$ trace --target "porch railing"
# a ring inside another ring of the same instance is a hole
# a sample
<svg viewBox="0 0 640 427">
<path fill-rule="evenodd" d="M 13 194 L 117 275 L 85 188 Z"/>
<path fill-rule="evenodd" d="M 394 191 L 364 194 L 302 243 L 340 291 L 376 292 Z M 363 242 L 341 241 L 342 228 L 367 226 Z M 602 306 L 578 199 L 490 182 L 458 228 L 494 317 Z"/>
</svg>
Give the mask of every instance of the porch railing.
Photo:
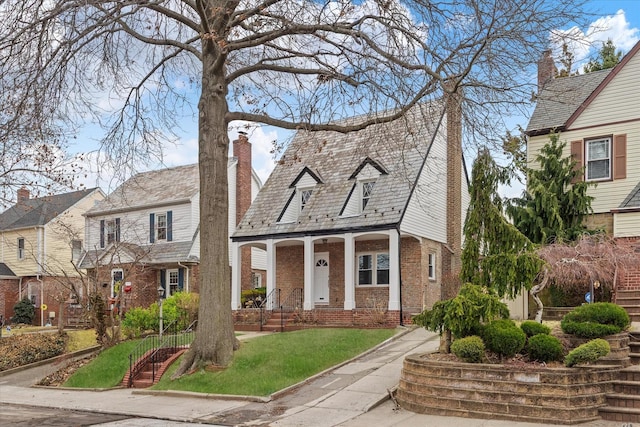
<svg viewBox="0 0 640 427">
<path fill-rule="evenodd" d="M 152 381 L 155 381 L 158 370 L 158 365 L 172 355 L 180 350 L 189 346 L 193 340 L 197 323 L 196 319 L 186 329 L 179 330 L 176 320 L 163 329 L 162 335 L 151 335 L 144 338 L 129 355 L 129 374 L 127 386 L 132 388 L 134 379 L 142 372 L 147 365 L 151 364 L 152 368 Z"/>
</svg>

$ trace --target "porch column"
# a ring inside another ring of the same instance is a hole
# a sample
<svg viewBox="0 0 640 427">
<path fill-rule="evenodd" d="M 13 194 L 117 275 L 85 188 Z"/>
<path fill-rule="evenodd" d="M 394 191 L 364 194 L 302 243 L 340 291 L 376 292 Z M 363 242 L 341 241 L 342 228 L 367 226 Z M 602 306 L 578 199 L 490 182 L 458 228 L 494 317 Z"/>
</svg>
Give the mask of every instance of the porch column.
<svg viewBox="0 0 640 427">
<path fill-rule="evenodd" d="M 271 300 L 267 300 L 267 310 L 272 310 L 273 308 L 275 294 L 274 296 L 273 292 L 276 288 L 276 256 L 275 247 L 273 239 L 268 239 L 266 243 L 266 292 L 267 296 L 271 296 Z"/>
<path fill-rule="evenodd" d="M 344 310 L 351 310 L 356 308 L 355 295 L 355 245 L 352 233 L 346 233 L 344 236 L 344 282 L 345 289 L 344 290 L 345 295 L 344 300 Z"/>
<path fill-rule="evenodd" d="M 399 248 L 399 231 L 395 230 L 389 230 L 389 264 L 390 262 L 389 271 L 389 298 L 388 309 L 396 311 L 400 309 L 400 271 Z"/>
<path fill-rule="evenodd" d="M 313 295 L 313 278 L 314 256 L 314 251 L 312 239 L 309 235 L 304 238 L 304 301 L 303 306 L 304 310 L 310 310 L 314 308 Z"/>
<path fill-rule="evenodd" d="M 241 260 L 242 262 L 241 248 L 238 242 L 231 242 L 231 264 L 232 268 L 231 295 L 231 309 L 236 310 L 240 308 L 241 300 Z"/>
</svg>

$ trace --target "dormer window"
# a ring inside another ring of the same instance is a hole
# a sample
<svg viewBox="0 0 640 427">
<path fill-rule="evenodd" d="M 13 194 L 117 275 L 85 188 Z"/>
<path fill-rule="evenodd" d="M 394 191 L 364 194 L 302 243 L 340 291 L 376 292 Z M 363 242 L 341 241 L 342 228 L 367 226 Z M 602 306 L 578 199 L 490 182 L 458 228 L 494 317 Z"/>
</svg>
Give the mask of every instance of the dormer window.
<svg viewBox="0 0 640 427">
<path fill-rule="evenodd" d="M 300 190 L 300 196 L 299 201 L 300 211 L 303 211 L 309 200 L 312 194 L 312 189 L 302 189 L 304 190 Z"/>
<path fill-rule="evenodd" d="M 364 211 L 372 195 L 375 184 L 375 181 L 367 181 L 362 183 L 362 188 L 361 192 L 362 196 L 362 206 L 361 210 Z"/>
</svg>

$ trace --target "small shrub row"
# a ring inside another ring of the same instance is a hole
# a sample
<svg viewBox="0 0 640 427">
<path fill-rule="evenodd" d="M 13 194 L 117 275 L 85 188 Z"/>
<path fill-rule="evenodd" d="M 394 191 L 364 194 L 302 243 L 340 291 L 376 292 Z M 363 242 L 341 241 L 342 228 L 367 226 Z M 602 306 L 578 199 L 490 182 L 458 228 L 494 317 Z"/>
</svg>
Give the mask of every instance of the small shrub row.
<svg viewBox="0 0 640 427">
<path fill-rule="evenodd" d="M 0 341 L 0 371 L 6 370 L 36 362 L 63 354 L 65 350 L 67 338 L 67 334 L 51 333 L 36 333 L 32 334 L 26 334 L 4 337 Z"/>
</svg>

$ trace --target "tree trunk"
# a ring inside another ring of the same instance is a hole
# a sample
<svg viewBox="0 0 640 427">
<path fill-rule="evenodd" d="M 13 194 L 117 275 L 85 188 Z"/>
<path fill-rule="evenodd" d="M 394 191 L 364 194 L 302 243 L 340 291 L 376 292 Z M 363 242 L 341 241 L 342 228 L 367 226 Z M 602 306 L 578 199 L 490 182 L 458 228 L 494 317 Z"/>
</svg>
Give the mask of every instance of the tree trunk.
<svg viewBox="0 0 640 427">
<path fill-rule="evenodd" d="M 203 68 L 202 91 L 199 103 L 199 153 L 200 187 L 200 267 L 199 272 L 200 294 L 199 314 L 196 336 L 182 363 L 173 377 L 210 365 L 225 367 L 231 362 L 235 345 L 231 305 L 230 273 L 228 255 L 228 196 L 227 167 L 229 142 L 226 117 L 228 106 L 226 100 L 227 88 L 217 46 L 211 39 L 203 38 Z"/>
<path fill-rule="evenodd" d="M 532 297 L 536 303 L 538 308 L 536 312 L 535 321 L 542 324 L 543 307 L 544 308 L 543 304 L 538 295 L 541 291 L 545 288 L 548 281 L 548 267 L 544 266 L 542 270 L 543 278 L 541 282 L 531 288 L 530 293 Z"/>
</svg>

